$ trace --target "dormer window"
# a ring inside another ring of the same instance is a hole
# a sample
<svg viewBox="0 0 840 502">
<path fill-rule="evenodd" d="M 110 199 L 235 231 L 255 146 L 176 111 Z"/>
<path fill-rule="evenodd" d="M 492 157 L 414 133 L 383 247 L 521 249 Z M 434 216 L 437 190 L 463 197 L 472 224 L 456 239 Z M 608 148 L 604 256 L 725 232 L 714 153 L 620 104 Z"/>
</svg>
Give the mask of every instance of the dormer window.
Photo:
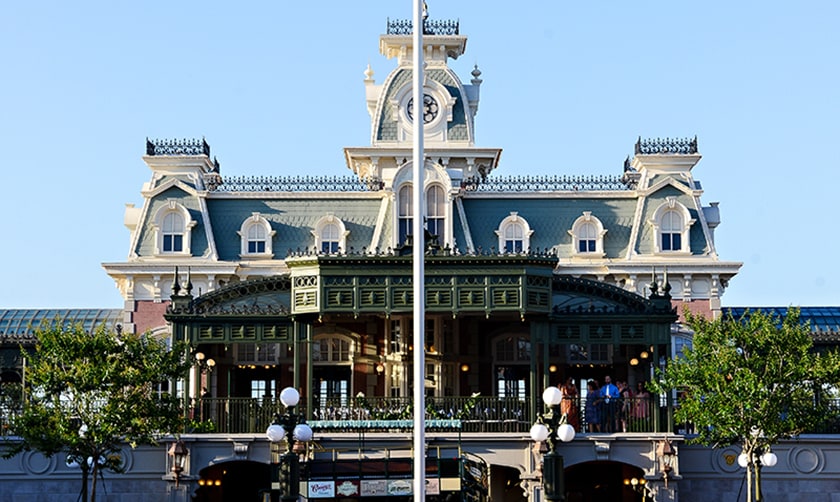
<svg viewBox="0 0 840 502">
<path fill-rule="evenodd" d="M 170 212 L 164 217 L 162 230 L 163 236 L 163 244 L 162 251 L 165 253 L 178 253 L 183 252 L 183 245 L 185 229 L 184 220 L 180 214 L 174 212 Z"/>
<path fill-rule="evenodd" d="M 343 252 L 346 248 L 346 238 L 349 233 L 346 229 L 344 223 L 338 218 L 331 214 L 328 214 L 320 219 L 316 224 L 313 232 L 316 242 L 316 247 L 321 253 L 328 254 L 335 254 Z"/>
<path fill-rule="evenodd" d="M 445 233 L 446 199 L 444 189 L 438 185 L 432 185 L 427 189 L 426 196 L 426 229 L 432 235 L 438 237 L 438 244 L 442 244 L 445 238 Z"/>
<path fill-rule="evenodd" d="M 182 205 L 170 199 L 163 208 L 159 209 L 155 216 L 153 226 L 156 236 L 156 249 L 158 254 L 190 254 L 191 236 L 191 229 L 197 224 L 191 218 L 188 210 Z"/>
<path fill-rule="evenodd" d="M 654 248 L 656 253 L 673 253 L 690 254 L 689 237 L 690 227 L 696 220 L 692 218 L 688 209 L 673 197 L 668 197 L 665 203 L 657 209 L 651 222 L 654 227 L 656 237 Z"/>
<path fill-rule="evenodd" d="M 594 216 L 589 211 L 585 211 L 579 218 L 575 220 L 569 233 L 573 239 L 573 255 L 584 256 L 590 258 L 604 256 L 603 243 L 603 238 L 607 231 L 604 228 L 600 220 Z"/>
<path fill-rule="evenodd" d="M 248 218 L 243 223 L 238 233 L 241 239 L 241 257 L 256 258 L 269 258 L 273 256 L 273 248 L 272 244 L 273 238 L 276 232 L 272 229 L 270 223 L 259 213 L 255 212 Z"/>
<path fill-rule="evenodd" d="M 409 182 L 399 187 L 398 196 L 398 245 L 406 244 L 407 236 L 412 234 L 413 197 L 412 192 L 412 186 Z"/>
<path fill-rule="evenodd" d="M 509 216 L 502 220 L 496 232 L 499 244 L 498 245 L 500 250 L 506 253 L 520 253 L 527 252 L 530 248 L 530 237 L 533 232 L 525 219 L 519 216 L 517 212 L 511 212 Z"/>
<path fill-rule="evenodd" d="M 661 223 L 661 251 L 678 251 L 682 249 L 682 235 L 683 227 L 681 218 L 677 211 L 671 210 L 664 213 Z"/>
</svg>

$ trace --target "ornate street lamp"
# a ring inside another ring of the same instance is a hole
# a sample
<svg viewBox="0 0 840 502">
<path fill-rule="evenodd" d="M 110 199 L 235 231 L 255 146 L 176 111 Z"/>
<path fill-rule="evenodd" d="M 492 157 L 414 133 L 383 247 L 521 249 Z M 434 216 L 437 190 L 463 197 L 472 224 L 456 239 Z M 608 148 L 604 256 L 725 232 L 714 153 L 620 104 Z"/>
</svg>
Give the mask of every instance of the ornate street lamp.
<svg viewBox="0 0 840 502">
<path fill-rule="evenodd" d="M 180 440 L 172 443 L 168 451 L 168 455 L 172 457 L 171 468 L 171 472 L 173 473 L 175 480 L 175 486 L 178 487 L 181 475 L 185 469 L 185 465 L 189 452 L 184 441 Z"/>
<path fill-rule="evenodd" d="M 537 422 L 532 426 L 530 433 L 533 440 L 539 442 L 546 441 L 548 445 L 548 451 L 543 457 L 543 487 L 545 495 L 545 500 L 554 501 L 565 501 L 565 486 L 563 456 L 557 452 L 558 441 L 569 442 L 574 439 L 575 431 L 573 427 L 567 423 L 565 415 L 561 415 L 560 408 L 560 403 L 562 399 L 562 392 L 556 387 L 547 387 L 543 393 L 543 400 L 546 406 L 551 410 L 549 414 L 539 414 Z"/>
<path fill-rule="evenodd" d="M 298 454 L 294 452 L 296 442 L 308 442 L 312 440 L 313 433 L 311 428 L 305 423 L 303 416 L 294 412 L 294 408 L 299 403 L 300 397 L 299 392 L 290 386 L 281 391 L 280 400 L 285 407 L 285 413 L 276 415 L 274 422 L 266 431 L 266 436 L 272 444 L 272 462 L 273 466 L 271 477 L 272 501 L 278 500 L 285 501 L 297 501 L 299 497 L 300 469 Z M 280 443 L 285 440 L 287 444 L 287 453 L 280 455 Z"/>
</svg>

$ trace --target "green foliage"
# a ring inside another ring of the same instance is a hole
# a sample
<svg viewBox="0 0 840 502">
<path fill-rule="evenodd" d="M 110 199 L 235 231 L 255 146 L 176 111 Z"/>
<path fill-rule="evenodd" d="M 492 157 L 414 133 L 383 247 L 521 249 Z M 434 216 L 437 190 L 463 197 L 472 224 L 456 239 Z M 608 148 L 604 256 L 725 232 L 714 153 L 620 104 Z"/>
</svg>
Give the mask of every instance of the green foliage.
<svg viewBox="0 0 840 502">
<path fill-rule="evenodd" d="M 94 481 L 94 497 L 97 470 L 102 469 L 120 473 L 123 468 L 119 452 L 124 445 L 153 444 L 164 434 L 180 432 L 183 425 L 182 402 L 175 397 L 159 391 L 159 384 L 183 378 L 190 365 L 185 347 L 177 344 L 170 350 L 165 342 L 147 335 L 115 333 L 101 327 L 88 334 L 81 326 L 67 327 L 54 323 L 37 331 L 37 342 L 33 353 L 23 353 L 27 360 L 22 411 L 12 420 L 11 429 L 21 440 L 4 454 L 7 458 L 26 450 L 38 451 L 49 457 L 62 451 L 81 465 L 86 495 L 86 480 L 89 470 Z M 100 459 L 89 463 L 86 459 Z"/>
<path fill-rule="evenodd" d="M 741 319 L 723 318 L 712 320 L 686 313 L 687 322 L 694 332 L 693 348 L 685 352 L 683 357 L 671 362 L 653 387 L 658 392 L 676 389 L 679 395 L 679 406 L 675 415 L 676 420 L 694 423 L 699 436 L 693 441 L 709 445 L 727 445 L 745 442 L 745 446 L 760 452 L 780 439 L 797 435 L 815 426 L 824 416 L 827 399 L 819 399 L 823 389 L 840 381 L 840 358 L 836 352 L 821 354 L 813 352 L 809 326 L 800 324 L 798 309 L 790 309 L 784 320 L 758 311 L 750 312 Z"/>
</svg>

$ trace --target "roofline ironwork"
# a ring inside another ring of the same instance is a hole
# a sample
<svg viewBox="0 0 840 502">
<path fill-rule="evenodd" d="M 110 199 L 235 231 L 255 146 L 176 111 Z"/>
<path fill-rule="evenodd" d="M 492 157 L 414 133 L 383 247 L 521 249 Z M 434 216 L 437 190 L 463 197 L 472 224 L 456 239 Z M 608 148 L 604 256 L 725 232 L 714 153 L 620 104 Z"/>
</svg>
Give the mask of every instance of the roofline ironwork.
<svg viewBox="0 0 840 502">
<path fill-rule="evenodd" d="M 446 36 L 459 35 L 459 20 L 435 20 L 424 18 L 423 35 L 431 35 Z M 413 32 L 413 21 L 407 19 L 391 20 L 390 17 L 387 21 L 386 35 L 411 35 Z"/>
<path fill-rule="evenodd" d="M 645 138 L 639 137 L 635 146 L 635 155 L 666 154 L 675 154 L 686 155 L 698 153 L 698 144 L 697 135 L 692 138 Z"/>
<path fill-rule="evenodd" d="M 571 192 L 582 191 L 620 191 L 631 190 L 635 188 L 635 184 L 627 182 L 622 176 L 612 175 L 512 175 L 497 177 L 488 176 L 479 183 L 476 183 L 473 190 L 467 189 L 467 191 L 488 192 L 548 192 L 567 191 Z"/>
<path fill-rule="evenodd" d="M 222 193 L 245 192 L 375 192 L 380 190 L 384 187 L 384 183 L 380 178 L 370 177 L 360 179 L 354 176 L 239 176 L 227 177 L 215 176 L 207 179 L 207 190 Z"/>
</svg>

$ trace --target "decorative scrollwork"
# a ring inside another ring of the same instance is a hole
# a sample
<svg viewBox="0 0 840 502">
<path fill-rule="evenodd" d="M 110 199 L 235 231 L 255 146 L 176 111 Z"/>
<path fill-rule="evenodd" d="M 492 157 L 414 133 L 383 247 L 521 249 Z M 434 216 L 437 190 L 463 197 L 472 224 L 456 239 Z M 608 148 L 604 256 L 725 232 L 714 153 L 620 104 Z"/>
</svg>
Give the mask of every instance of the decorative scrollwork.
<svg viewBox="0 0 840 502">
<path fill-rule="evenodd" d="M 559 191 L 607 190 L 612 191 L 628 190 L 633 188 L 628 183 L 624 182 L 620 176 L 602 175 L 589 176 L 585 175 L 537 175 L 535 176 L 521 176 L 487 177 L 483 183 L 477 185 L 475 190 L 481 192 L 524 192 Z"/>
<path fill-rule="evenodd" d="M 348 176 L 235 176 L 222 178 L 216 182 L 207 184 L 208 190 L 219 192 L 315 192 L 358 192 L 377 191 L 383 188 L 384 184 L 380 179 L 371 177 L 361 180 L 356 177 Z"/>
<path fill-rule="evenodd" d="M 436 20 L 426 19 L 424 22 L 424 27 L 423 31 L 424 35 L 459 35 L 459 21 L 455 20 Z M 411 35 L 413 32 L 413 24 L 412 20 L 393 20 L 388 19 L 386 34 L 391 35 Z"/>
<path fill-rule="evenodd" d="M 698 154 L 698 143 L 696 135 L 694 138 L 685 138 L 675 139 L 667 138 L 645 139 L 639 138 L 635 146 L 635 155 L 641 154 L 645 155 L 654 154 Z"/>
<path fill-rule="evenodd" d="M 200 139 L 155 139 L 151 140 L 147 138 L 146 143 L 146 154 L 149 156 L 186 156 L 203 155 L 210 156 L 210 149 L 209 145 L 204 138 Z M 218 162 L 215 160 L 215 165 L 218 170 Z"/>
</svg>

